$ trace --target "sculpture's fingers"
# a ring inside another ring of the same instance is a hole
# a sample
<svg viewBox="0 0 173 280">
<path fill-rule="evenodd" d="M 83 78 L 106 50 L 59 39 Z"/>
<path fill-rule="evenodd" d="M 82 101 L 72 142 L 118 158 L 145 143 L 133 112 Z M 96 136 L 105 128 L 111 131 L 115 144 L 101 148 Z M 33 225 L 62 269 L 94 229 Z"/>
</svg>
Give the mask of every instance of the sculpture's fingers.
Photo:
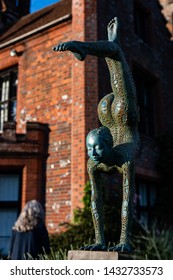
<svg viewBox="0 0 173 280">
<path fill-rule="evenodd" d="M 65 50 L 65 46 L 64 43 L 60 43 L 52 48 L 54 49 L 52 50 L 57 51 L 64 51 Z"/>
<path fill-rule="evenodd" d="M 55 51 L 58 51 L 58 46 L 55 46 L 51 48 Z"/>
<path fill-rule="evenodd" d="M 61 42 L 57 47 L 58 47 L 58 51 L 63 51 L 64 50 L 63 45 Z"/>
</svg>

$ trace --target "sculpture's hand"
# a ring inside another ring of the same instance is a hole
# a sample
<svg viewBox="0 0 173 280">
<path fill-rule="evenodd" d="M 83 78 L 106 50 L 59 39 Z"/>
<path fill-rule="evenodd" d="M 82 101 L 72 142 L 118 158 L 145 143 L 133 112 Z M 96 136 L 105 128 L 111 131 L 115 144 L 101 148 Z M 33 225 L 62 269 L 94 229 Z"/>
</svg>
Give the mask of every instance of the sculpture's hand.
<svg viewBox="0 0 173 280">
<path fill-rule="evenodd" d="M 129 244 L 116 244 L 118 245 L 109 248 L 109 251 L 113 251 L 126 252 L 131 252 L 132 251 Z"/>
<path fill-rule="evenodd" d="M 64 42 L 60 43 L 52 48 L 54 49 L 52 50 L 57 51 L 63 51 L 70 50 L 71 41 L 69 42 Z"/>
<path fill-rule="evenodd" d="M 80 250 L 93 251 L 105 251 L 106 250 L 106 246 L 100 243 L 96 244 L 93 244 L 84 246 L 80 248 Z"/>
<path fill-rule="evenodd" d="M 71 51 L 78 60 L 83 61 L 85 59 L 86 55 L 86 53 L 83 46 L 82 42 L 74 41 L 67 41 L 69 42 L 64 42 L 60 43 L 52 48 L 54 49 L 52 50 L 56 51 L 60 51 L 58 52 L 65 51 Z"/>
</svg>

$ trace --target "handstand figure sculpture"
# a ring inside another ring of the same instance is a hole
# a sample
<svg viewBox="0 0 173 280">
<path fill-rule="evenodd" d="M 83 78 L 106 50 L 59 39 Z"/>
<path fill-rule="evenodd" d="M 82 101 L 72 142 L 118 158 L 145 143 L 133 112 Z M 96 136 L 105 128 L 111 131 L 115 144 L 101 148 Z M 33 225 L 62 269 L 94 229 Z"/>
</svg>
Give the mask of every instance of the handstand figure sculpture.
<svg viewBox="0 0 173 280">
<path fill-rule="evenodd" d="M 87 250 L 106 250 L 104 234 L 103 211 L 102 196 L 100 180 L 102 172 L 111 172 L 116 169 L 124 175 L 122 179 L 123 195 L 121 218 L 121 229 L 120 242 L 115 246 L 108 249 L 111 251 L 117 251 L 130 252 L 129 237 L 131 228 L 133 195 L 134 185 L 134 167 L 135 155 L 138 149 L 139 138 L 138 135 L 138 128 L 139 116 L 134 83 L 130 70 L 118 42 L 118 22 L 116 17 L 108 25 L 108 41 L 89 42 L 71 41 L 59 44 L 53 48 L 56 51 L 71 51 L 78 60 L 83 61 L 87 54 L 105 58 L 110 72 L 111 87 L 113 92 L 107 95 L 99 102 L 98 109 L 98 116 L 102 126 L 89 132 L 86 141 L 89 156 L 88 165 L 88 172 L 92 189 L 91 198 L 91 208 L 95 232 L 95 243 L 81 248 Z"/>
</svg>

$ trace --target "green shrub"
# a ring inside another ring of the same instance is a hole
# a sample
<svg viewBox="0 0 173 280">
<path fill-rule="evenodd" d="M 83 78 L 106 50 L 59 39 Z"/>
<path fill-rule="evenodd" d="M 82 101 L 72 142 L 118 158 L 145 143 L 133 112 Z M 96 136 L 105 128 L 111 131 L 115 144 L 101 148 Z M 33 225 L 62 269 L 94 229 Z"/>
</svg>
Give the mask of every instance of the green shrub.
<svg viewBox="0 0 173 280">
<path fill-rule="evenodd" d="M 91 189 L 90 184 L 88 181 L 84 190 L 84 198 L 83 196 L 84 207 L 81 209 L 76 209 L 74 212 L 74 223 L 62 223 L 61 225 L 66 228 L 65 232 L 58 234 L 54 234 L 50 235 L 50 241 L 53 251 L 58 251 L 60 247 L 63 250 L 68 250 L 72 247 L 74 249 L 78 249 L 82 246 L 94 243 L 94 238 L 95 236 L 93 224 L 91 212 L 90 200 L 91 194 Z M 105 227 L 105 237 L 107 245 L 113 244 L 118 242 L 120 231 L 120 208 L 117 212 L 117 206 L 118 202 L 116 203 L 111 203 L 104 200 L 104 205 Z M 104 193 L 103 196 L 104 198 Z"/>
<path fill-rule="evenodd" d="M 144 229 L 143 234 L 134 236 L 133 239 L 133 243 L 136 249 L 135 250 L 136 254 L 136 258 L 140 259 L 157 260 L 172 260 L 173 258 L 173 250 L 172 252 L 173 244 L 173 230 L 171 229 L 163 229 L 159 231 L 156 225 L 154 225 L 153 229 L 149 230 L 151 231 L 145 230 Z"/>
<path fill-rule="evenodd" d="M 67 250 L 63 250 L 59 249 L 58 251 L 53 251 L 52 247 L 51 250 L 50 254 L 41 254 L 37 256 L 39 257 L 35 260 L 66 260 L 67 258 L 68 252 Z M 32 256 L 29 254 L 27 254 L 27 259 L 32 260 L 34 260 Z"/>
<path fill-rule="evenodd" d="M 76 209 L 74 213 L 74 223 L 63 223 L 63 228 L 65 225 L 66 231 L 59 234 L 50 235 L 50 241 L 52 252 L 50 256 L 43 256 L 42 259 L 66 259 L 68 250 L 75 250 L 80 248 L 81 246 L 94 243 L 94 230 L 92 218 L 91 214 L 90 199 L 91 191 L 89 182 L 87 183 L 84 190 L 84 199 L 83 197 L 84 207 L 81 209 Z M 173 245 L 173 230 L 165 228 L 158 230 L 159 226 L 155 225 L 153 229 L 149 231 L 145 229 L 141 226 L 137 220 L 133 224 L 131 240 L 132 240 L 131 245 L 134 250 L 134 255 L 136 259 L 173 259 L 173 255 L 172 251 Z M 115 200 L 107 202 L 105 198 L 104 206 L 105 226 L 105 234 L 106 242 L 108 247 L 118 243 L 119 239 L 121 222 L 121 218 L 120 214 L 121 210 L 121 200 L 118 196 L 115 202 Z M 102 197 L 105 197 L 104 193 Z"/>
<path fill-rule="evenodd" d="M 59 234 L 54 234 L 50 235 L 50 243 L 53 250 L 54 251 L 58 251 L 60 247 L 63 250 L 70 250 L 73 246 L 73 249 L 78 249 L 82 246 L 89 242 L 94 242 L 94 233 L 91 215 L 90 206 L 90 187 L 89 183 L 87 183 L 84 190 L 85 194 L 83 200 L 84 204 L 84 208 L 80 209 L 80 208 L 75 210 L 74 215 L 74 222 L 72 223 L 63 223 L 59 226 L 61 226 L 65 227 L 66 231 Z"/>
</svg>

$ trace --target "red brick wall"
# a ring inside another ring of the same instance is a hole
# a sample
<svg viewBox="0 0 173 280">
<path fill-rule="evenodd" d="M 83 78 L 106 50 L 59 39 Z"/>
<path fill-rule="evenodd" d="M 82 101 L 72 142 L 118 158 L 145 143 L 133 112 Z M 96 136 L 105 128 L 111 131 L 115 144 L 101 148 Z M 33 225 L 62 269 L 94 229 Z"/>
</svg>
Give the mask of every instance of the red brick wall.
<svg viewBox="0 0 173 280">
<path fill-rule="evenodd" d="M 52 46 L 62 41 L 70 40 L 72 35 L 72 23 L 68 21 L 29 38 L 18 44 L 11 46 L 18 51 L 22 48 L 23 54 L 18 57 L 10 57 L 9 54 L 10 47 L 1 54 L 2 60 L 0 68 L 4 70 L 13 65 L 18 65 L 19 71 L 18 82 L 17 105 L 17 133 L 26 133 L 26 122 L 38 122 L 48 124 L 50 129 L 49 140 L 49 155 L 46 168 L 46 208 L 48 229 L 55 231 L 61 221 L 70 221 L 71 203 L 71 134 L 72 112 L 72 69 L 73 59 L 70 53 L 60 54 L 56 53 L 52 50 Z M 29 181 L 28 185 L 23 184 L 23 193 L 22 200 L 26 200 L 26 192 L 36 195 L 35 185 L 28 175 L 23 181 Z M 33 160 L 31 160 L 31 165 L 32 170 L 28 167 L 26 172 L 34 177 L 39 171 Z M 15 164 L 22 164 L 26 167 L 26 160 L 24 164 L 19 162 Z M 39 184 L 39 180 L 34 182 Z M 27 198 L 32 197 L 28 194 Z"/>
<path fill-rule="evenodd" d="M 71 220 L 69 214 L 71 210 L 71 145 L 72 99 L 72 95 L 71 91 L 72 85 L 72 57 L 69 53 L 63 54 L 59 54 L 52 51 L 52 46 L 59 42 L 71 39 L 71 35 L 72 31 L 70 22 L 68 22 L 42 33 L 26 43 L 26 50 L 23 59 L 25 68 L 21 74 L 21 79 L 19 98 L 19 104 L 25 104 L 18 109 L 19 114 L 18 116 L 19 130 L 21 125 L 21 120 L 37 121 L 49 124 L 50 131 L 49 140 L 49 156 L 47 162 L 46 185 L 46 205 L 47 223 L 49 231 L 57 231 L 59 222 Z"/>
<path fill-rule="evenodd" d="M 86 171 L 86 145 L 85 140 L 86 134 L 89 130 L 98 125 L 96 112 L 96 108 L 98 97 L 98 93 L 97 89 L 98 85 L 97 76 L 97 59 L 95 58 L 87 57 L 85 62 L 79 62 L 73 58 L 72 73 L 72 93 L 73 97 L 72 108 L 72 157 L 72 164 L 71 168 L 72 172 L 71 185 L 72 195 L 71 199 L 72 205 L 72 212 L 77 207 L 82 205 L 83 189 L 88 177 Z M 72 26 L 72 36 L 74 40 L 87 41 L 93 41 L 97 40 L 97 26 L 96 5 L 96 1 L 74 0 L 72 6 L 72 13 L 73 17 Z"/>
<path fill-rule="evenodd" d="M 47 225 L 50 232 L 54 232 L 59 231 L 59 223 L 63 221 L 70 221 L 73 215 L 73 210 L 82 206 L 83 189 L 88 179 L 86 168 L 86 162 L 87 160 L 85 138 L 88 131 L 98 126 L 97 114 L 96 112 L 98 96 L 97 71 L 97 59 L 89 57 L 83 62 L 77 61 L 70 52 L 60 53 L 55 53 L 51 47 L 60 42 L 71 40 L 94 41 L 97 39 L 97 32 L 96 1 L 91 1 L 75 0 L 72 6 L 72 22 L 70 20 L 29 38 L 19 44 L 13 46 L 18 51 L 22 49 L 23 53 L 19 58 L 9 56 L 9 49 L 4 55 L 4 62 L 1 69 L 4 69 L 13 64 L 18 64 L 19 70 L 19 77 L 17 100 L 17 133 L 25 133 L 26 122 L 39 122 L 48 124 L 50 129 L 49 138 L 49 156 L 47 160 L 46 185 L 46 213 Z M 23 184 L 23 201 L 27 200 L 25 197 L 26 191 L 33 194 L 30 196 L 37 195 L 34 186 L 31 181 L 31 188 Z M 26 174 L 33 174 L 33 178 L 38 172 L 38 168 L 31 159 L 31 166 L 34 171 L 27 167 Z M 27 181 L 29 177 L 23 178 Z M 29 193 L 27 198 L 30 198 Z"/>
</svg>

